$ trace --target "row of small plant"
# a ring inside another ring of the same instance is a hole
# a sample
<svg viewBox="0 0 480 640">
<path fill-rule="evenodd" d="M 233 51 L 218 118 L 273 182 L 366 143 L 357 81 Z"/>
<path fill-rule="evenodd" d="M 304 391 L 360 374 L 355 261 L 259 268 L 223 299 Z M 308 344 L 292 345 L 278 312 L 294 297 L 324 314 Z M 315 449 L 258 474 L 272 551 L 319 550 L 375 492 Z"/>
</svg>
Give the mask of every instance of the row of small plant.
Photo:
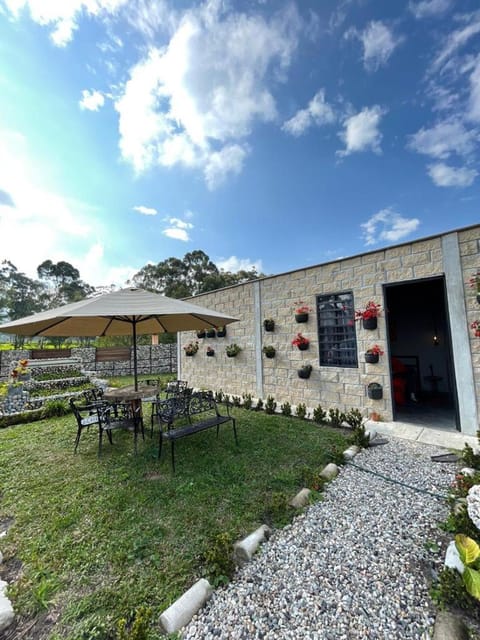
<svg viewBox="0 0 480 640">
<path fill-rule="evenodd" d="M 461 609 L 474 619 L 480 620 L 480 507 L 480 454 L 477 453 L 467 443 L 461 453 L 461 461 L 463 465 L 473 470 L 472 475 L 458 473 L 455 477 L 449 496 L 450 514 L 441 529 L 454 536 L 456 550 L 464 567 L 461 574 L 455 568 L 445 567 L 440 571 L 438 579 L 431 589 L 433 600 L 442 608 L 449 606 Z M 480 430 L 477 435 L 480 442 Z"/>
</svg>

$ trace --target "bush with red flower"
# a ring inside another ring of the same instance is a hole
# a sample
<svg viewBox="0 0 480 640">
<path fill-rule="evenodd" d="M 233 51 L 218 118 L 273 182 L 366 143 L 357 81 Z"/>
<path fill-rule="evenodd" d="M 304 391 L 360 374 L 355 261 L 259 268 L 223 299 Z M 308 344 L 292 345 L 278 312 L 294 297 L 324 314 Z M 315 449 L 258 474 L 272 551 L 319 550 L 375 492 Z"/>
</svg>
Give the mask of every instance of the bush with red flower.
<svg viewBox="0 0 480 640">
<path fill-rule="evenodd" d="M 296 336 L 292 341 L 291 344 L 296 347 L 301 348 L 309 345 L 310 340 L 302 335 L 303 334 L 299 332 Z"/>
<path fill-rule="evenodd" d="M 373 301 L 368 301 L 364 310 L 355 310 L 355 319 L 357 320 L 361 319 L 365 320 L 373 318 L 377 318 L 380 314 L 381 310 L 381 306 Z"/>
<path fill-rule="evenodd" d="M 475 338 L 476 337 L 480 337 L 480 320 L 479 322 L 478 320 L 471 323 L 471 329 L 473 329 Z"/>
<path fill-rule="evenodd" d="M 380 356 L 384 354 L 384 352 L 380 347 L 378 344 L 374 344 L 374 345 L 366 350 L 366 353 Z"/>
<path fill-rule="evenodd" d="M 312 308 L 304 303 L 303 301 L 297 301 L 294 303 L 295 313 L 296 315 L 307 314 L 311 312 L 312 312 Z"/>
</svg>

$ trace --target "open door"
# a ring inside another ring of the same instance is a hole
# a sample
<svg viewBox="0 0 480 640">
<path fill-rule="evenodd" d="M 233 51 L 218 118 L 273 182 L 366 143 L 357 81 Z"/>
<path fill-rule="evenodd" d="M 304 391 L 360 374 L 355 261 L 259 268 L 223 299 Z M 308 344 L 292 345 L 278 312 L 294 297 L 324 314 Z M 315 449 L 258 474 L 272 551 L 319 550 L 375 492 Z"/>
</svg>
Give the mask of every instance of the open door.
<svg viewBox="0 0 480 640">
<path fill-rule="evenodd" d="M 451 356 L 452 352 L 444 278 L 439 277 L 396 284 L 385 285 L 386 315 L 390 361 L 394 420 L 425 426 L 450 430 L 459 429 L 456 386 Z"/>
</svg>

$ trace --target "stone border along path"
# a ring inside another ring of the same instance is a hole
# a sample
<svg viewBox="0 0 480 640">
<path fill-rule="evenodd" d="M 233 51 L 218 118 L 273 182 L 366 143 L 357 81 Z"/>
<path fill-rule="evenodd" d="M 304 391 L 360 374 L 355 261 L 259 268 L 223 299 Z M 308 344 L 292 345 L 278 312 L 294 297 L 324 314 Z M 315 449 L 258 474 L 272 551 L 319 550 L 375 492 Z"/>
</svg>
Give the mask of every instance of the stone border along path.
<svg viewBox="0 0 480 640">
<path fill-rule="evenodd" d="M 431 461 L 431 456 L 440 453 L 437 447 L 391 438 L 387 444 L 363 450 L 354 462 L 343 467 L 339 476 L 325 486 L 323 499 L 313 504 L 283 529 L 276 530 L 249 563 L 238 569 L 229 584 L 216 590 L 182 631 L 184 640 L 212 640 L 216 638 L 232 640 L 353 640 L 361 638 L 371 640 L 427 640 L 432 638 L 436 612 L 428 594 L 430 579 L 443 566 L 444 548 L 437 555 L 427 551 L 424 545 L 429 541 L 438 542 L 442 535 L 437 525 L 448 516 L 448 507 L 444 499 L 454 478 L 456 466 Z"/>
</svg>

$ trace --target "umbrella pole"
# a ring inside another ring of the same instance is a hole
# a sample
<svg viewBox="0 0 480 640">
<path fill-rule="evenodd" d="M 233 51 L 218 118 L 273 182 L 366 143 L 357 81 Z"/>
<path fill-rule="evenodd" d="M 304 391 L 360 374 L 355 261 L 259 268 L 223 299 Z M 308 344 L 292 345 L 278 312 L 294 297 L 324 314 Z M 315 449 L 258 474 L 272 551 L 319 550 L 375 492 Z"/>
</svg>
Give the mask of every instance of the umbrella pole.
<svg viewBox="0 0 480 640">
<path fill-rule="evenodd" d="M 139 390 L 138 389 L 137 372 L 137 346 L 136 341 L 137 343 L 136 328 L 136 322 L 134 319 L 133 324 L 133 351 L 134 373 L 134 379 L 135 391 Z"/>
</svg>

